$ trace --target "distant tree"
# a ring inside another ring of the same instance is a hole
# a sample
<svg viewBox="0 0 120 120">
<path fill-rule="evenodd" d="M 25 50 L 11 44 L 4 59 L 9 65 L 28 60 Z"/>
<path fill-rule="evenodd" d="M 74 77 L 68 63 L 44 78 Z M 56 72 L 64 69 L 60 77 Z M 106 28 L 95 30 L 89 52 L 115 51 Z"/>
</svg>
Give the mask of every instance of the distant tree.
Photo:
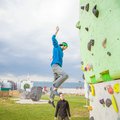
<svg viewBox="0 0 120 120">
<path fill-rule="evenodd" d="M 24 88 L 25 90 L 31 87 L 30 86 L 27 82 L 25 85 L 24 83 Z"/>
</svg>

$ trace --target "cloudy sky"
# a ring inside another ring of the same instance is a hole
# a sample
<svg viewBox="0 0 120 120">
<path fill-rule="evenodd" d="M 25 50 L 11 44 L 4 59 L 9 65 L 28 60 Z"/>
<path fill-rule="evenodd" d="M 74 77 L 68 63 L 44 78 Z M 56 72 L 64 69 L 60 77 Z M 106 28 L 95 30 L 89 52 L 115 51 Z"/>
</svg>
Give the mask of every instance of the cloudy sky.
<svg viewBox="0 0 120 120">
<path fill-rule="evenodd" d="M 81 76 L 82 72 L 80 70 L 80 62 L 79 35 L 78 30 L 74 27 L 79 19 L 79 0 L 0 0 L 0 79 L 15 79 L 13 80 L 21 79 L 25 79 L 29 73 L 31 80 L 52 81 L 52 71 L 50 65 L 51 61 L 50 61 L 52 54 L 52 49 L 51 36 L 54 34 L 56 26 L 60 26 L 60 30 L 57 38 L 59 42 L 65 41 L 69 43 L 69 48 L 65 51 L 64 56 L 64 63 L 63 68 L 69 75 L 69 82 L 72 81 L 78 82 L 77 81 L 81 80 Z"/>
</svg>

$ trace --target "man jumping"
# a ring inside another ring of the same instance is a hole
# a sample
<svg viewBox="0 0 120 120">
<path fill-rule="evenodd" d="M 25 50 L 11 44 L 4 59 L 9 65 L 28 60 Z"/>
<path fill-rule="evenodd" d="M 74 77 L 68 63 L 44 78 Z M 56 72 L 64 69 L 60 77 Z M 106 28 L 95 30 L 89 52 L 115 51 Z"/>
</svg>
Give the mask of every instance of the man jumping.
<svg viewBox="0 0 120 120">
<path fill-rule="evenodd" d="M 63 60 L 63 53 L 64 55 L 63 51 L 67 49 L 68 45 L 66 42 L 62 42 L 61 44 L 58 44 L 58 42 L 56 38 L 56 36 L 59 30 L 59 27 L 56 27 L 56 31 L 54 35 L 52 37 L 53 49 L 53 53 L 51 65 L 54 76 L 53 86 L 50 88 L 50 95 L 49 104 L 50 104 L 54 107 L 55 107 L 54 103 L 54 99 L 55 95 L 58 95 L 59 97 L 59 92 L 58 94 L 57 90 L 61 85 L 68 77 L 68 75 L 64 72 L 62 68 Z"/>
</svg>

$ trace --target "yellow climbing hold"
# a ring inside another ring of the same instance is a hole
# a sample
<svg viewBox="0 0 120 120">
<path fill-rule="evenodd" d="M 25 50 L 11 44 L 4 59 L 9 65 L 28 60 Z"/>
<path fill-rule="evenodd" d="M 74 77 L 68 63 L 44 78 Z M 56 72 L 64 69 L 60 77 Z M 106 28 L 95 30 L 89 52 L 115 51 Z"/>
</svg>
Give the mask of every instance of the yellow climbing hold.
<svg viewBox="0 0 120 120">
<path fill-rule="evenodd" d="M 82 64 L 81 69 L 83 71 L 85 71 L 84 66 Z"/>
<path fill-rule="evenodd" d="M 118 112 L 119 111 L 116 100 L 113 94 L 112 96 L 112 105 L 115 111 Z"/>
<path fill-rule="evenodd" d="M 88 106 L 88 110 L 91 111 L 93 110 L 93 107 L 92 106 Z"/>
<path fill-rule="evenodd" d="M 119 93 L 120 91 L 120 84 L 118 83 L 116 83 L 113 88 L 114 90 L 114 92 Z"/>
<path fill-rule="evenodd" d="M 90 91 L 93 97 L 94 95 L 95 97 L 95 89 L 93 84 L 90 84 Z"/>
</svg>

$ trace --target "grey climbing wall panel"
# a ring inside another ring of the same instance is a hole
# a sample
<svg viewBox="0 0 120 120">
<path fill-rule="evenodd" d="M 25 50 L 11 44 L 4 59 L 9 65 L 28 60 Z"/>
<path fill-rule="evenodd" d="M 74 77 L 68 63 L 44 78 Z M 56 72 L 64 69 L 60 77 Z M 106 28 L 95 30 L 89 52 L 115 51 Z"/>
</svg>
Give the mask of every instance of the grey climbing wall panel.
<svg viewBox="0 0 120 120">
<path fill-rule="evenodd" d="M 114 85 L 117 83 L 119 83 L 120 86 L 120 81 L 120 80 L 116 80 L 118 81 L 105 82 L 97 84 L 94 84 L 95 94 L 95 96 L 92 96 L 91 92 L 89 97 L 90 99 L 90 106 L 92 106 L 92 111 L 90 111 L 90 116 L 93 116 L 94 118 L 94 120 L 117 120 L 119 118 L 120 112 L 120 93 L 117 93 L 114 91 L 114 93 L 112 94 L 109 93 L 107 89 L 105 91 L 104 87 L 108 87 L 110 85 L 114 90 Z M 114 95 L 115 101 L 116 99 L 116 104 L 118 107 L 118 112 L 116 112 L 113 106 L 114 105 L 110 105 L 109 107 L 106 105 L 106 100 L 109 99 L 112 101 L 112 95 Z M 103 99 L 105 103 L 105 104 L 101 104 L 100 101 L 101 100 Z M 120 92 L 120 87 L 119 88 L 119 92 Z"/>
</svg>

